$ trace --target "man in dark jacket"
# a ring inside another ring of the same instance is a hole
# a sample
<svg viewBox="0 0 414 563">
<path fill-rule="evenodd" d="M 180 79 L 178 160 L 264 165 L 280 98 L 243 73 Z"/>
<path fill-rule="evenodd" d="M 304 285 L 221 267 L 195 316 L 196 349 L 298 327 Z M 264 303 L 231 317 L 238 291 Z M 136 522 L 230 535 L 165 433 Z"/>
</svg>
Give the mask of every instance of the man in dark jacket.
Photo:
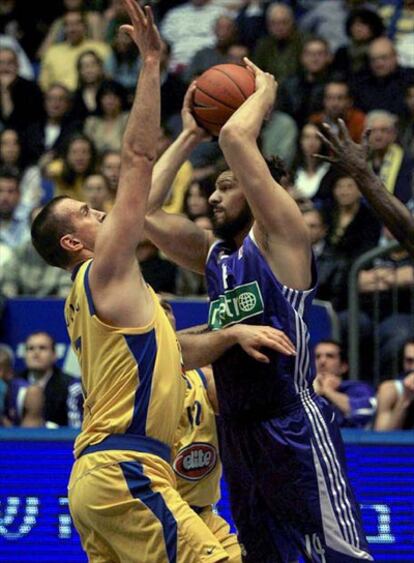
<svg viewBox="0 0 414 563">
<path fill-rule="evenodd" d="M 56 365 L 56 359 L 55 342 L 51 335 L 46 332 L 36 332 L 29 335 L 26 340 L 25 358 L 26 368 L 19 376 L 25 379 L 32 385 L 38 385 L 44 389 L 45 402 L 44 405 L 44 418 L 46 422 L 52 422 L 60 426 L 68 426 L 68 390 L 70 386 L 77 382 L 75 379 L 60 370 Z"/>
</svg>

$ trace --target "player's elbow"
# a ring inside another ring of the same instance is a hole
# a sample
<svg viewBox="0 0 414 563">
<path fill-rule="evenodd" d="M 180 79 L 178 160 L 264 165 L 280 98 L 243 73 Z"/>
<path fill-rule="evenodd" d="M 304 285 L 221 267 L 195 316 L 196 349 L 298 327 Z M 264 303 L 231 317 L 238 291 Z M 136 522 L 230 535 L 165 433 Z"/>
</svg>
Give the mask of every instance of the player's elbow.
<svg viewBox="0 0 414 563">
<path fill-rule="evenodd" d="M 122 158 L 123 164 L 130 167 L 143 166 L 148 166 L 152 167 L 155 163 L 156 159 L 156 152 L 155 147 L 147 147 L 140 143 L 125 141 L 122 152 Z"/>
<path fill-rule="evenodd" d="M 222 150 L 229 146 L 240 146 L 244 145 L 248 139 L 248 131 L 242 124 L 238 123 L 233 123 L 229 122 L 223 126 L 220 132 L 219 139 L 219 145 Z"/>
</svg>

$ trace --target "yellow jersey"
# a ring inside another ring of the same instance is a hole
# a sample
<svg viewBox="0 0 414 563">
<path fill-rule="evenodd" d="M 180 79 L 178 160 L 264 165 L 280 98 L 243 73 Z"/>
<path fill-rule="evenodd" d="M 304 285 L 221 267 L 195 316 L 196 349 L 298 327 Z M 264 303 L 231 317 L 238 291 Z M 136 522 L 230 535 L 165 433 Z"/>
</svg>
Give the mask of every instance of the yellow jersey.
<svg viewBox="0 0 414 563">
<path fill-rule="evenodd" d="M 84 397 L 84 416 L 81 432 L 75 441 L 75 458 L 88 446 L 99 443 L 110 435 L 125 435 L 132 438 L 136 436 L 158 440 L 169 447 L 173 445 L 176 430 L 183 408 L 186 385 L 182 370 L 180 348 L 174 331 L 153 290 L 149 287 L 155 310 L 153 318 L 149 324 L 143 327 L 123 328 L 111 326 L 101 321 L 96 314 L 90 289 L 88 276 L 93 260 L 87 260 L 73 272 L 74 283 L 65 305 L 65 318 L 71 342 L 80 364 Z"/>
<path fill-rule="evenodd" d="M 187 384 L 184 407 L 177 431 L 175 444 L 173 448 L 172 464 L 176 477 L 178 491 L 183 499 L 194 507 L 203 507 L 214 504 L 220 499 L 220 481 L 222 470 L 219 454 L 215 415 L 207 394 L 207 383 L 202 370 L 190 370 L 185 373 Z"/>
</svg>

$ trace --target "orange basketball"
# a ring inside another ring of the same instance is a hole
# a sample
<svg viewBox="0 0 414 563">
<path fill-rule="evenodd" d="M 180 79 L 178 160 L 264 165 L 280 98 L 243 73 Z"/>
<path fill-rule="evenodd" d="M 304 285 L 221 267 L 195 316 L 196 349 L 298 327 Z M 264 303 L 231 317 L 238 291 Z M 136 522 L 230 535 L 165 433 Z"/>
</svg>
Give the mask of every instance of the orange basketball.
<svg viewBox="0 0 414 563">
<path fill-rule="evenodd" d="M 200 77 L 196 79 L 196 88 L 194 92 L 192 112 L 198 124 L 214 136 L 218 136 L 221 128 L 238 107 L 255 91 L 255 80 L 253 72 L 243 66 L 235 64 L 221 64 L 212 67 L 203 73 Z"/>
</svg>

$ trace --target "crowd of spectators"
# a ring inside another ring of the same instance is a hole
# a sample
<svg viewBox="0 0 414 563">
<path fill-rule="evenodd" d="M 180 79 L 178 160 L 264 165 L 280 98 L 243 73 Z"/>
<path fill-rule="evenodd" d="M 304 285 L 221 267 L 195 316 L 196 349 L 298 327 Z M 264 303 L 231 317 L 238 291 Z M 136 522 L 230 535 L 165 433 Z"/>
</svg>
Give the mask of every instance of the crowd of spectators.
<svg viewBox="0 0 414 563">
<path fill-rule="evenodd" d="M 246 55 L 277 79 L 279 86 L 276 106 L 266 122 L 259 139 L 264 155 L 281 157 L 289 169 L 285 186 L 299 203 L 310 231 L 319 274 L 318 298 L 330 302 L 339 317 L 342 345 L 326 341 L 315 351 L 318 371 L 315 389 L 340 409 L 344 424 L 352 427 L 353 397 L 363 393 L 344 380 L 347 368 L 344 358 L 348 326 L 348 277 L 351 266 L 360 255 L 393 239 L 360 195 L 356 182 L 314 155 L 327 152 L 318 135 L 324 122 L 336 129 L 338 117 L 343 119 L 353 140 L 360 143 L 365 129 L 371 129 L 369 165 L 398 199 L 409 206 L 413 203 L 414 175 L 414 1 L 303 0 L 272 2 L 261 0 L 160 0 L 153 5 L 165 44 L 161 68 L 162 125 L 157 155 L 161 155 L 181 129 L 180 110 L 188 84 L 212 65 L 229 62 L 240 64 Z M 70 286 L 70 276 L 45 264 L 30 245 L 30 224 L 40 207 L 55 195 L 68 195 L 88 202 L 92 207 L 109 212 L 115 197 L 120 165 L 120 147 L 141 62 L 129 36 L 118 29 L 127 19 L 121 0 L 66 0 L 41 2 L 36 20 L 29 20 L 23 0 L 0 0 L 0 315 L 7 298 L 22 296 L 66 296 Z M 408 372 L 395 373 L 395 354 L 411 348 L 403 343 L 414 337 L 414 265 L 404 251 L 396 250 L 360 272 L 358 282 L 361 300 L 360 329 L 364 350 L 372 350 L 374 330 L 380 345 L 381 380 L 398 377 L 390 407 L 411 404 L 414 386 Z M 167 211 L 185 214 L 208 230 L 212 228 L 208 199 L 224 162 L 216 139 L 197 148 L 177 174 L 164 207 Z M 170 264 L 147 239 L 136 250 L 145 279 L 160 293 L 183 296 L 206 295 L 203 277 Z M 18 421 L 28 425 L 40 400 L 31 389 L 37 381 L 18 379 L 26 390 L 28 418 L 22 405 Z M 10 386 L 12 363 L 3 347 L 0 351 L 1 397 L 5 386 Z M 43 397 L 41 423 L 62 424 L 47 412 L 47 398 Z M 372 382 L 369 352 L 361 376 L 367 386 Z M 393 386 L 386 381 L 379 387 L 379 405 Z M 338 356 L 330 368 L 322 367 L 329 354 Z M 39 333 L 50 345 L 53 349 L 53 336 Z M 341 392 L 350 395 L 346 401 L 335 402 Z M 388 429 L 389 423 L 375 422 L 376 429 Z M 357 426 L 371 426 L 374 419 L 374 415 Z M 372 322 L 374 306 L 378 327 Z M 374 388 L 368 402 L 373 407 Z"/>
</svg>

